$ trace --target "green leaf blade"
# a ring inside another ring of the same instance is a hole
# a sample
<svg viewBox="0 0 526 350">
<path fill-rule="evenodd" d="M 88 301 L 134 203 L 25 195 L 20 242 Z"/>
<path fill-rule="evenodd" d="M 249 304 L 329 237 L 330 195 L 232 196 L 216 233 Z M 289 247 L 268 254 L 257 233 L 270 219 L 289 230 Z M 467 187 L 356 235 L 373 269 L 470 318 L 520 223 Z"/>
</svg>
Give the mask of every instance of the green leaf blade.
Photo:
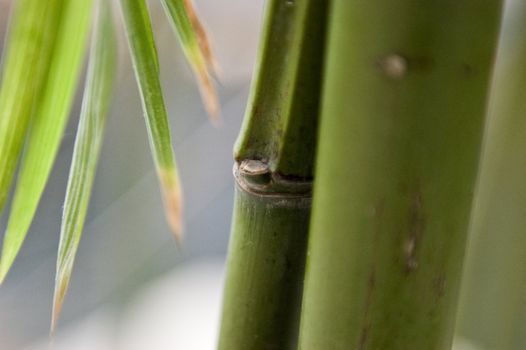
<svg viewBox="0 0 526 350">
<path fill-rule="evenodd" d="M 220 108 L 219 101 L 212 79 L 210 71 L 218 71 L 216 62 L 211 51 L 208 39 L 205 31 L 194 10 L 191 0 L 161 0 L 162 4 L 174 30 L 177 34 L 180 40 L 183 51 L 194 72 L 199 84 L 199 88 L 204 105 L 213 123 L 219 123 Z"/>
<path fill-rule="evenodd" d="M 91 14 L 92 0 L 65 0 L 51 64 L 49 69 L 47 82 L 28 136 L 28 140 L 18 180 L 17 188 L 15 194 L 2 249 L 2 256 L 0 262 L 0 283 L 3 281 L 16 257 L 27 234 L 53 165 L 69 115 L 82 65 Z"/>
<path fill-rule="evenodd" d="M 81 114 L 75 142 L 72 164 L 70 170 L 64 207 L 57 261 L 51 331 L 55 329 L 60 314 L 72 271 L 85 220 L 103 138 L 107 115 L 112 94 L 116 64 L 116 42 L 110 4 L 106 1 L 100 1 L 97 11 L 97 19 L 96 28 L 91 40 L 90 58 L 83 99 Z"/>
<path fill-rule="evenodd" d="M 176 166 L 174 152 L 172 147 L 171 138 L 166 109 L 159 79 L 159 68 L 148 9 L 145 0 L 120 0 L 124 20 L 125 30 L 132 59 L 135 74 L 140 92 L 150 144 L 161 187 L 167 220 L 177 240 L 180 241 L 182 232 L 181 209 L 181 191 Z"/>
<path fill-rule="evenodd" d="M 62 0 L 50 0 L 46 2 L 39 0 L 23 0 L 16 3 L 11 22 L 2 80 L 0 90 L 0 213 L 4 207 L 16 168 L 31 118 L 33 109 L 38 99 L 38 93 L 42 88 L 48 68 L 57 27 L 57 19 L 60 12 Z"/>
</svg>

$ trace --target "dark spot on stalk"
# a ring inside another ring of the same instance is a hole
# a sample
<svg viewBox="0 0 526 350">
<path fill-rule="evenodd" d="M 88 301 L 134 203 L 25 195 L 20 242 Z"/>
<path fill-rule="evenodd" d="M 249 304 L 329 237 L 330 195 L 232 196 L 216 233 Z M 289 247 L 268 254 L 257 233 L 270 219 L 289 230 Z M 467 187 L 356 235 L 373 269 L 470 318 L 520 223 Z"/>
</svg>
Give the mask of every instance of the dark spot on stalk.
<svg viewBox="0 0 526 350">
<path fill-rule="evenodd" d="M 418 246 L 424 232 L 425 220 L 423 207 L 422 196 L 419 190 L 415 190 L 410 196 L 410 203 L 408 221 L 408 234 L 403 244 L 403 252 L 405 259 L 405 268 L 407 273 L 410 273 L 418 268 L 417 254 Z"/>
<path fill-rule="evenodd" d="M 253 106 L 252 110 L 252 114 L 254 118 L 255 119 L 259 119 L 261 115 L 260 109 L 258 105 L 254 106 Z"/>
<path fill-rule="evenodd" d="M 358 350 L 365 350 L 367 344 L 369 332 L 369 325 L 365 325 L 362 329 L 362 331 L 360 337 L 358 346 Z"/>
<path fill-rule="evenodd" d="M 435 294 L 437 298 L 438 299 L 442 298 L 445 295 L 446 291 L 446 277 L 444 272 L 442 272 L 438 274 L 433 281 L 433 288 L 435 292 Z"/>
<path fill-rule="evenodd" d="M 369 307 L 376 284 L 376 274 L 374 268 L 370 273 L 368 277 L 368 281 L 367 296 L 366 302 L 367 300 L 366 306 Z"/>
<path fill-rule="evenodd" d="M 434 68 L 435 64 L 434 60 L 432 58 L 424 56 L 414 56 L 412 57 L 408 57 L 407 59 L 408 61 L 408 65 L 411 70 L 412 71 L 416 71 L 421 72 L 430 71 Z"/>
<path fill-rule="evenodd" d="M 310 176 L 299 176 L 291 174 L 277 173 L 276 172 L 276 176 L 278 176 L 283 179 L 289 181 L 312 181 L 314 177 Z"/>
<path fill-rule="evenodd" d="M 380 240 L 384 211 L 384 199 L 380 199 L 373 207 L 371 211 L 372 217 L 374 221 L 373 250 L 371 257 L 370 270 L 367 279 L 367 286 L 366 295 L 364 303 L 363 324 L 364 324 L 359 341 L 358 348 L 360 350 L 365 349 L 367 342 L 370 328 L 369 313 L 372 304 L 377 281 L 376 270 L 376 266 L 378 258 L 378 249 L 380 244 Z"/>
<path fill-rule="evenodd" d="M 461 65 L 461 69 L 464 76 L 468 78 L 469 78 L 473 76 L 475 72 L 474 68 L 469 64 L 467 63 L 462 63 Z"/>
<path fill-rule="evenodd" d="M 295 265 L 294 264 L 290 259 L 289 255 L 286 255 L 285 260 L 286 271 L 290 271 L 294 270 Z"/>
</svg>

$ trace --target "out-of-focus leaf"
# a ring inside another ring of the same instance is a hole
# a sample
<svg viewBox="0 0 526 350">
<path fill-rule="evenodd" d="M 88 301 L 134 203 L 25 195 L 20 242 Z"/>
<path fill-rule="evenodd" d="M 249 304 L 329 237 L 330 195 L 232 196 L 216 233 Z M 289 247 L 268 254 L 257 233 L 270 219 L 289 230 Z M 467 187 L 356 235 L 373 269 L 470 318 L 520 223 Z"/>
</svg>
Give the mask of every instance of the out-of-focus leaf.
<svg viewBox="0 0 526 350">
<path fill-rule="evenodd" d="M 107 114 L 112 94 L 115 67 L 116 45 L 110 4 L 105 0 L 99 0 L 97 8 L 97 17 L 95 33 L 92 35 L 88 69 L 79 124 L 75 142 L 73 157 L 69 175 L 61 228 L 60 240 L 57 261 L 53 311 L 51 329 L 54 330 L 60 314 L 63 302 L 68 286 L 88 207 L 92 187 L 103 137 Z"/>
<path fill-rule="evenodd" d="M 14 174 L 33 110 L 36 104 L 47 73 L 57 29 L 62 0 L 20 0 L 14 3 L 14 10 L 11 18 L 6 53 L 4 57 L 3 77 L 0 90 L 0 214 L 4 206 Z"/>
<path fill-rule="evenodd" d="M 194 10 L 191 0 L 161 0 L 164 8 L 171 22 L 173 28 L 180 40 L 184 52 L 199 82 L 199 87 L 204 104 L 213 123 L 218 123 L 220 110 L 218 98 L 211 76 L 210 71 L 217 71 L 217 64 L 212 54 L 206 33 Z"/>
<path fill-rule="evenodd" d="M 178 242 L 181 238 L 182 229 L 181 212 L 181 192 L 172 145 L 166 110 L 159 80 L 158 60 L 153 38 L 150 18 L 145 0 L 120 0 L 130 52 L 132 57 L 133 65 L 140 92 L 150 142 L 154 159 L 161 185 L 167 220 Z"/>
<path fill-rule="evenodd" d="M 34 117 L 21 167 L 14 199 L 5 236 L 0 263 L 0 283 L 4 279 L 12 264 L 23 242 L 32 221 L 56 156 L 69 114 L 81 69 L 86 45 L 86 40 L 91 16 L 92 0 L 64 0 L 61 20 L 59 26 L 54 49 L 46 83 Z"/>
</svg>

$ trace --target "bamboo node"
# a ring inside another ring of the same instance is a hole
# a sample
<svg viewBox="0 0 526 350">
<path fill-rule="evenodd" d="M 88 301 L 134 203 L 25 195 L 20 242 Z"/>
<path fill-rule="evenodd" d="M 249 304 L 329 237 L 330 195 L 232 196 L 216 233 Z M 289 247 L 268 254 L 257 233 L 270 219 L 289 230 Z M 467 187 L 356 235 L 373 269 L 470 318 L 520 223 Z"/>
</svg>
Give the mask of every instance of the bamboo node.
<svg viewBox="0 0 526 350">
<path fill-rule="evenodd" d="M 276 172 L 272 172 L 267 162 L 262 160 L 246 159 L 235 163 L 233 171 L 236 181 L 240 188 L 249 193 L 264 196 L 306 197 L 311 197 L 312 189 L 312 179 L 302 179 L 284 176 Z"/>
</svg>

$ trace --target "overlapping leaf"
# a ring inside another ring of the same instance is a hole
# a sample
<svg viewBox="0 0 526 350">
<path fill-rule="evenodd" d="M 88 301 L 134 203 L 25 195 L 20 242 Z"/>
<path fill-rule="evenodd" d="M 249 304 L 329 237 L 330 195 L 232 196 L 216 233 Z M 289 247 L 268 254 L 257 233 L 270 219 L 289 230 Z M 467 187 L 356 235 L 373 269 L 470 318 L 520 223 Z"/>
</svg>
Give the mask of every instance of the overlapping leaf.
<svg viewBox="0 0 526 350">
<path fill-rule="evenodd" d="M 3 208 L 24 142 L 27 139 L 14 198 L 4 239 L 0 261 L 0 283 L 3 281 L 18 253 L 29 229 L 52 168 L 69 115 L 82 65 L 91 15 L 92 0 L 20 0 L 15 4 L 5 59 L 5 70 L 0 88 L 0 213 Z M 113 31 L 110 3 L 105 0 L 100 0 L 97 28 L 92 38 L 89 66 L 82 108 L 66 195 L 57 263 L 52 328 L 56 325 L 70 278 L 86 215 L 102 141 L 106 116 L 110 101 L 115 64 L 115 40 Z M 181 209 L 181 193 L 166 111 L 159 79 L 160 70 L 146 0 L 121 0 L 127 38 L 142 101 L 151 148 L 160 182 L 167 219 L 179 242 L 182 232 Z M 195 13 L 190 0 L 162 0 L 163 5 L 180 40 L 185 54 L 198 78 L 201 94 L 206 108 L 214 123 L 219 121 L 219 103 L 211 75 L 216 67 L 205 32 Z"/>
<path fill-rule="evenodd" d="M 4 279 L 20 249 L 32 221 L 56 156 L 70 110 L 83 60 L 91 14 L 92 0 L 64 0 L 62 14 L 52 55 L 52 59 L 42 97 L 36 109 L 21 167 L 3 246 L 0 264 L 0 282 Z"/>
<path fill-rule="evenodd" d="M 159 65 L 151 27 L 151 23 L 147 6 L 144 0 L 120 0 L 130 52 L 132 57 L 133 65 L 141 96 L 152 152 L 161 186 L 167 219 L 177 240 L 181 239 L 182 226 L 181 215 L 181 192 L 177 172 L 167 115 L 159 79 Z"/>
<path fill-rule="evenodd" d="M 96 30 L 92 36 L 88 70 L 85 86 L 82 108 L 75 143 L 72 163 L 70 170 L 63 213 L 57 264 L 52 322 L 52 330 L 54 329 L 61 310 L 63 301 L 69 282 L 75 257 L 83 229 L 85 219 L 105 128 L 107 114 L 112 94 L 115 67 L 116 45 L 110 5 L 107 1 L 101 0 L 97 9 Z"/>
<path fill-rule="evenodd" d="M 3 69 L 3 77 L 0 90 L 0 213 L 4 207 L 25 138 L 30 119 L 46 77 L 57 30 L 57 24 L 63 0 L 51 0 L 47 1 L 35 0 L 19 0 L 15 5 L 11 20 L 10 30 Z"/>
<path fill-rule="evenodd" d="M 184 52 L 199 82 L 199 87 L 204 104 L 213 122 L 218 124 L 220 109 L 217 94 L 211 76 L 211 71 L 217 71 L 217 64 L 213 56 L 206 33 L 201 23 L 194 10 L 191 0 L 160 0 L 173 27 L 179 38 Z"/>
</svg>

